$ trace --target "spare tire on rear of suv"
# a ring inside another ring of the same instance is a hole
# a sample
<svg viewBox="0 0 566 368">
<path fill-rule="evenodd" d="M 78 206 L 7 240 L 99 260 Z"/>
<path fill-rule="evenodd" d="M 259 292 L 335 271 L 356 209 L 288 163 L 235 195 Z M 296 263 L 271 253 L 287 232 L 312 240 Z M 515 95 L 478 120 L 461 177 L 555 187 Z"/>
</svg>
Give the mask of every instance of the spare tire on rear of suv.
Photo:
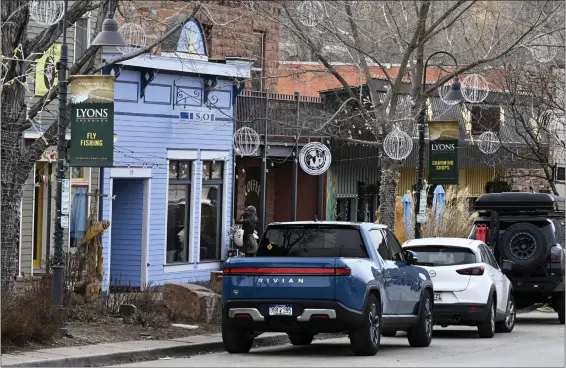
<svg viewBox="0 0 566 368">
<path fill-rule="evenodd" d="M 504 258 L 513 262 L 518 266 L 529 269 L 534 268 L 541 264 L 544 264 L 547 254 L 548 249 L 547 240 L 541 228 L 531 223 L 518 223 L 509 227 L 504 233 L 501 238 L 500 246 L 500 250 Z"/>
</svg>

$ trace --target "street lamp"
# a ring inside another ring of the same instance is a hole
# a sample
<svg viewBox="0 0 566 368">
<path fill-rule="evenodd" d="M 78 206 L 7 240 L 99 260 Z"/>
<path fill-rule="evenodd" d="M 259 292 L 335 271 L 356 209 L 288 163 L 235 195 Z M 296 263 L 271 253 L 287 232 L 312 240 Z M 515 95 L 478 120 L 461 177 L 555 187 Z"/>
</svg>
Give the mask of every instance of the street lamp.
<svg viewBox="0 0 566 368">
<path fill-rule="evenodd" d="M 417 182 L 415 206 L 415 215 L 416 219 L 415 224 L 415 237 L 416 239 L 420 238 L 420 231 L 421 225 L 419 221 L 418 216 L 420 209 L 421 193 L 423 188 L 424 164 L 425 133 L 426 123 L 426 99 L 424 99 L 424 95 L 426 87 L 426 73 L 428 64 L 432 57 L 441 54 L 451 57 L 454 62 L 456 69 L 457 67 L 457 62 L 454 56 L 448 52 L 440 51 L 432 54 L 426 59 L 423 72 L 422 92 L 423 96 L 419 113 L 418 122 L 417 121 L 419 134 L 418 141 L 418 155 L 417 178 Z M 449 91 L 444 99 L 448 101 L 463 101 L 464 98 L 461 92 L 461 86 L 456 77 L 455 77 Z"/>
<path fill-rule="evenodd" d="M 56 308 L 61 309 L 63 306 L 64 274 L 63 230 L 61 225 L 62 185 L 62 181 L 64 177 L 64 166 L 66 146 L 65 133 L 67 122 L 67 91 L 68 83 L 66 75 L 68 60 L 67 29 L 67 20 L 68 0 L 65 0 L 64 6 L 63 23 L 63 30 L 60 59 L 58 69 L 59 77 L 59 108 L 57 134 L 57 164 L 56 179 L 57 183 L 56 192 L 56 212 L 54 230 L 54 252 L 51 269 L 52 271 L 52 301 Z M 103 24 L 102 31 L 96 38 L 91 45 L 96 47 L 101 46 L 125 46 L 126 42 L 118 32 L 117 22 L 113 18 L 113 13 L 109 12 L 107 18 Z"/>
</svg>

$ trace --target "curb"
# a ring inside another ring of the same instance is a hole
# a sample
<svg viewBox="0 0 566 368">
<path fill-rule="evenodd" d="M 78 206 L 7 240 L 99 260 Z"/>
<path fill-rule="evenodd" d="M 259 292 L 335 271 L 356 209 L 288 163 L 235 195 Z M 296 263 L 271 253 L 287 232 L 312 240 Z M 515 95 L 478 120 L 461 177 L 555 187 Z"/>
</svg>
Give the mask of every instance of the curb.
<svg viewBox="0 0 566 368">
<path fill-rule="evenodd" d="M 93 354 L 81 356 L 50 359 L 43 359 L 11 364 L 2 364 L 2 366 L 7 368 L 12 367 L 92 367 L 113 365 L 142 360 L 155 360 L 165 357 L 176 357 L 222 350 L 224 349 L 222 341 L 182 345 L 152 349 L 131 350 L 120 352 L 104 354 Z M 288 343 L 288 336 L 282 333 L 263 337 L 259 336 L 254 339 L 254 346 L 262 346 L 279 345 Z"/>
</svg>

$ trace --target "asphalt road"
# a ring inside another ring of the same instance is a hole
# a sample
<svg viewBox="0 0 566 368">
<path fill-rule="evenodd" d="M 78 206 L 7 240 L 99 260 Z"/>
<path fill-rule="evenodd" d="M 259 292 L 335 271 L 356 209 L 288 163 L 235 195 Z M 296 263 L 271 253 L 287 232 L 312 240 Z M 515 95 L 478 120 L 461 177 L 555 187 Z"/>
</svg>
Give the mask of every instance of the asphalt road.
<svg viewBox="0 0 566 368">
<path fill-rule="evenodd" d="M 399 333 L 395 338 L 383 337 L 380 350 L 375 357 L 355 357 L 351 351 L 348 338 L 315 341 L 311 346 L 299 347 L 288 345 L 253 349 L 249 354 L 233 355 L 226 353 L 215 353 L 184 358 L 142 362 L 125 365 L 121 367 L 217 367 L 221 366 L 240 367 L 293 367 L 297 366 L 320 367 L 374 367 L 378 366 L 421 367 L 559 367 L 565 367 L 564 352 L 564 325 L 559 324 L 555 313 L 532 312 L 518 315 L 517 323 L 513 332 L 509 334 L 497 334 L 493 339 L 481 339 L 477 337 L 477 329 L 466 327 L 435 328 L 432 344 L 427 348 L 410 348 L 405 333 Z"/>
</svg>

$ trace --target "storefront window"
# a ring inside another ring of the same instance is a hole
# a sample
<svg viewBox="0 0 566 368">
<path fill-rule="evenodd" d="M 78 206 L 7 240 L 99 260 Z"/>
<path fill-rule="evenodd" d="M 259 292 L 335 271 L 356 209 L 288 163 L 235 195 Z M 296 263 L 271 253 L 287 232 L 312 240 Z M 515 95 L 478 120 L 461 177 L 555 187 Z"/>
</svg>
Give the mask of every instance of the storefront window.
<svg viewBox="0 0 566 368">
<path fill-rule="evenodd" d="M 185 263 L 189 262 L 189 246 L 190 204 L 191 182 L 191 161 L 170 161 L 169 168 L 168 207 L 167 220 L 167 248 L 166 263 Z"/>
<path fill-rule="evenodd" d="M 203 161 L 202 178 L 201 208 L 200 261 L 206 261 L 221 260 L 222 223 L 223 181 L 223 162 Z"/>
</svg>

